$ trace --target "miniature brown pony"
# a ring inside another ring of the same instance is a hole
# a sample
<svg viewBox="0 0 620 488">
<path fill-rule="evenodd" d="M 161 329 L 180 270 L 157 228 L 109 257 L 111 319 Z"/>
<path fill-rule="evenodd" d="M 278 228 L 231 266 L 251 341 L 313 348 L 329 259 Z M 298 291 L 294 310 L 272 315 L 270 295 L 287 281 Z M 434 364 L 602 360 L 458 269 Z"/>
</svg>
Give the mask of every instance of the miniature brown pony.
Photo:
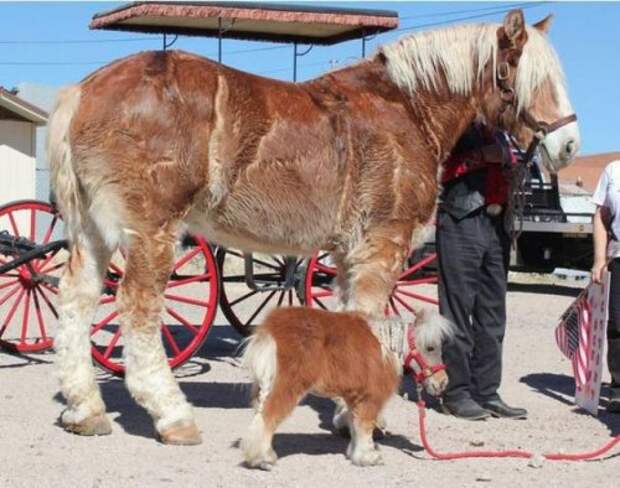
<svg viewBox="0 0 620 488">
<path fill-rule="evenodd" d="M 255 76 L 185 52 L 145 52 L 114 62 L 62 92 L 49 122 L 48 149 L 52 180 L 71 244 L 71 256 L 60 284 L 60 324 L 56 342 L 61 390 L 68 403 L 61 420 L 66 429 L 83 434 L 104 434 L 111 431 L 90 358 L 89 326 L 100 295 L 102 279 L 112 252 L 121 246 L 126 252 L 126 270 L 117 298 L 126 356 L 126 383 L 131 394 L 154 418 L 156 430 L 164 442 L 190 444 L 201 442 L 191 409 L 168 366 L 159 332 L 164 290 L 172 266 L 175 238 L 183 227 L 204 235 L 211 241 L 242 250 L 307 255 L 321 248 L 333 251 L 339 270 L 340 297 L 344 308 L 380 316 L 402 263 L 434 212 L 440 165 L 466 127 L 478 116 L 491 125 L 508 130 L 526 146 L 537 131 L 544 135 L 544 122 L 563 120 L 572 112 L 558 60 L 544 33 L 549 21 L 527 28 L 520 10 L 509 13 L 502 25 L 475 24 L 413 34 L 380 48 L 372 58 L 304 83 L 287 83 Z M 545 136 L 541 145 L 545 165 L 554 172 L 569 163 L 580 145 L 577 124 L 572 121 Z"/>
<path fill-rule="evenodd" d="M 332 312 L 308 308 L 288 307 L 273 310 L 249 340 L 243 356 L 243 364 L 250 372 L 254 381 L 254 403 L 256 414 L 241 445 L 247 466 L 270 470 L 277 458 L 272 446 L 272 438 L 275 430 L 308 392 L 343 401 L 348 409 L 335 419 L 336 428 L 347 428 L 352 437 L 346 455 L 355 464 L 361 466 L 381 464 L 382 457 L 372 438 L 373 429 L 380 424 L 379 418 L 386 403 L 397 390 L 403 365 L 410 366 L 419 382 L 430 394 L 439 395 L 446 389 L 448 379 L 441 363 L 442 344 L 452 333 L 451 325 L 437 313 L 427 311 L 417 314 L 415 324 L 405 324 L 399 319 L 382 320 L 371 326 L 364 316 L 356 312 Z M 387 327 L 387 330 L 377 331 L 378 327 Z"/>
</svg>

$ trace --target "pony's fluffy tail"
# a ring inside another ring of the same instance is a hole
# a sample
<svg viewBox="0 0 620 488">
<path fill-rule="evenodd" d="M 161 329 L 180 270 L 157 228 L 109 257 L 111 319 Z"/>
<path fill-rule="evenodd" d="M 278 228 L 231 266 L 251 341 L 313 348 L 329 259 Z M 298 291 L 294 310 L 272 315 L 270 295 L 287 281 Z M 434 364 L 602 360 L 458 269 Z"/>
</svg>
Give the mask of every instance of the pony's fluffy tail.
<svg viewBox="0 0 620 488">
<path fill-rule="evenodd" d="M 271 334 L 259 328 L 257 332 L 249 338 L 245 346 L 242 358 L 242 366 L 249 371 L 252 376 L 254 383 L 253 399 L 255 403 L 255 408 L 260 411 L 265 400 L 272 388 L 277 372 L 277 350 L 276 343 Z"/>
<path fill-rule="evenodd" d="M 58 95 L 56 105 L 50 116 L 48 124 L 47 143 L 47 155 L 51 172 L 51 182 L 55 197 L 64 220 L 68 238 L 73 241 L 77 231 L 81 226 L 81 218 L 83 210 L 83 200 L 80 189 L 80 184 L 73 164 L 70 137 L 70 127 L 71 121 L 79 105 L 81 90 L 80 86 L 74 85 L 61 90 Z"/>
</svg>

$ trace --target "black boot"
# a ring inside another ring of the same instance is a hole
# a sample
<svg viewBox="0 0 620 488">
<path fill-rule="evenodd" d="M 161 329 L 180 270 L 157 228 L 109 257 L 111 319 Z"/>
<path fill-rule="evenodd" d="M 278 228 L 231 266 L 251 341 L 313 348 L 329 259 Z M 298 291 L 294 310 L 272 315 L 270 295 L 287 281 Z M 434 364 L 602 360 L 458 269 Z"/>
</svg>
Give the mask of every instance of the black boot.
<svg viewBox="0 0 620 488">
<path fill-rule="evenodd" d="M 502 418 L 523 419 L 527 418 L 527 409 L 516 407 L 512 407 L 506 404 L 500 397 L 496 399 L 490 400 L 485 402 L 481 402 L 481 406 L 490 413 L 493 417 Z"/>
<path fill-rule="evenodd" d="M 620 413 L 620 338 L 608 338 L 608 366 L 611 376 L 611 382 L 609 392 L 609 400 L 607 408 L 608 411 L 614 413 Z"/>
<path fill-rule="evenodd" d="M 490 413 L 488 412 L 472 399 L 467 397 L 457 400 L 442 400 L 442 411 L 447 414 L 453 415 L 453 416 L 467 420 L 483 420 L 489 417 Z"/>
</svg>

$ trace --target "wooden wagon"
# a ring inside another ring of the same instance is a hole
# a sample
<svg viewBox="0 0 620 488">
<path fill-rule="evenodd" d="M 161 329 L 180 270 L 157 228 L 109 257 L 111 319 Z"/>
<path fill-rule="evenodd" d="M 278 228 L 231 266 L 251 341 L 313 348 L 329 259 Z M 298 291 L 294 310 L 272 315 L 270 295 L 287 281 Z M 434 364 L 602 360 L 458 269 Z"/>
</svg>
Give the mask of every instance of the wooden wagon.
<svg viewBox="0 0 620 488">
<path fill-rule="evenodd" d="M 248 335 L 270 307 L 303 304 L 331 309 L 335 304 L 333 293 L 336 272 L 328 253 L 319 251 L 311 258 L 250 254 L 214 246 L 201 236 L 186 234 L 179 238 L 176 251 L 176 261 L 167 286 L 165 312 L 162 318 L 162 336 L 171 367 L 182 365 L 202 346 L 215 319 L 218 305 L 229 323 L 242 335 Z M 310 48 L 300 51 L 299 45 L 330 45 L 347 40 L 361 39 L 361 55 L 366 55 L 366 42 L 370 37 L 397 27 L 398 19 L 396 12 L 277 4 L 210 2 L 137 2 L 94 16 L 90 28 L 155 33 L 163 36 L 163 50 L 170 48 L 179 35 L 208 36 L 218 38 L 218 59 L 222 62 L 222 41 L 229 38 L 288 43 L 293 45 L 293 80 L 297 80 L 297 62 Z M 58 316 L 56 308 L 57 287 L 67 256 L 67 242 L 63 236 L 62 217 L 57 210 L 53 202 L 29 200 L 13 202 L 0 207 L 0 347 L 24 353 L 45 351 L 53 346 L 53 329 Z M 97 363 L 111 372 L 120 374 L 124 371 L 122 351 L 123 342 L 116 309 L 116 291 L 123 276 L 124 259 L 122 253 L 117 253 L 110 264 L 102 289 L 102 297 L 91 328 L 92 356 Z M 436 274 L 427 270 L 436 258 L 434 253 L 418 254 L 411 256 L 396 285 L 386 309 L 386 313 L 413 313 L 412 300 L 436 304 L 436 299 L 416 289 L 422 285 L 437 283 Z"/>
</svg>

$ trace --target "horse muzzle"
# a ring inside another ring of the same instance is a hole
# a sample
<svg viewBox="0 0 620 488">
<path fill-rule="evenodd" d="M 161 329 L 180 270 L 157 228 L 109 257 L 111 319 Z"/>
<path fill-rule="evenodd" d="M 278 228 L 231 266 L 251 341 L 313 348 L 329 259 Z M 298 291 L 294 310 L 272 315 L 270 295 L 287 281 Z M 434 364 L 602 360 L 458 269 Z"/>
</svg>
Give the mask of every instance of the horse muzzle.
<svg viewBox="0 0 620 488">
<path fill-rule="evenodd" d="M 442 395 L 446 389 L 448 385 L 448 376 L 445 370 L 441 370 L 434 373 L 430 376 L 425 379 L 422 384 L 426 392 L 433 396 L 437 397 Z"/>
</svg>

